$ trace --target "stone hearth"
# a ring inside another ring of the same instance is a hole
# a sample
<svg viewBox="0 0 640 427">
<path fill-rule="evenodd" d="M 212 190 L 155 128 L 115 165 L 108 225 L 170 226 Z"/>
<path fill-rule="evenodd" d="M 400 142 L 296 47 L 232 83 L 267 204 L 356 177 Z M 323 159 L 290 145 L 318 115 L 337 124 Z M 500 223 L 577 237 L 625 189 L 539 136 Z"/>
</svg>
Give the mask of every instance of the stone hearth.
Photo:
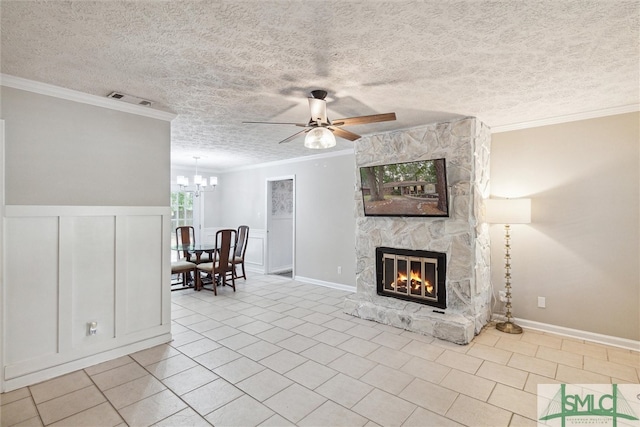
<svg viewBox="0 0 640 427">
<path fill-rule="evenodd" d="M 462 344 L 468 343 L 490 319 L 490 305 L 491 301 L 489 243 L 488 226 L 479 221 L 483 199 L 489 196 L 490 131 L 488 127 L 474 118 L 465 118 L 454 121 L 433 124 L 406 130 L 364 137 L 356 145 L 356 170 L 363 166 L 441 158 L 445 158 L 450 197 L 448 218 L 383 217 L 364 217 L 360 177 L 356 172 L 357 185 L 356 196 L 357 221 L 356 228 L 356 294 L 346 297 L 344 311 L 348 314 Z M 447 308 L 443 310 L 409 301 L 376 295 L 376 248 L 381 246 L 405 249 L 442 252 L 447 254 L 447 271 L 446 276 Z"/>
</svg>

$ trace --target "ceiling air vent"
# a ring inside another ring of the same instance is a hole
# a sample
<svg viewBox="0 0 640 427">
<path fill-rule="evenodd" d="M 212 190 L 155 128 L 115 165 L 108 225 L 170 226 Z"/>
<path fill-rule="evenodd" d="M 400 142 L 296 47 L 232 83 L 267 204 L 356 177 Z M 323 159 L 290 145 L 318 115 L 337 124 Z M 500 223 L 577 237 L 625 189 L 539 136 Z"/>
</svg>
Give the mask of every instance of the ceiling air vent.
<svg viewBox="0 0 640 427">
<path fill-rule="evenodd" d="M 134 104 L 145 106 L 152 106 L 153 102 L 152 101 L 129 95 L 117 92 L 111 92 L 107 97 L 129 103 Z"/>
</svg>

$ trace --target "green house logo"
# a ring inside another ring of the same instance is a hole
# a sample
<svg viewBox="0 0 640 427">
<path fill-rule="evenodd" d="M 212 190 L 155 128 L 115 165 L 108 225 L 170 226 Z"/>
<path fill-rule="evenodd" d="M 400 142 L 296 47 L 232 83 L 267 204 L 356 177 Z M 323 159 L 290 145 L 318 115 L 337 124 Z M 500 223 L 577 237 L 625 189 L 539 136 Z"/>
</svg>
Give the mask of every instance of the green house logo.
<svg viewBox="0 0 640 427">
<path fill-rule="evenodd" d="M 625 426 L 640 426 L 639 418 L 636 413 L 640 402 L 640 385 L 624 385 L 632 387 L 630 395 L 631 401 L 627 400 L 617 384 L 571 385 L 568 389 L 567 384 L 561 384 L 551 399 L 546 405 L 542 405 L 543 410 L 540 412 L 539 421 L 548 422 L 541 425 L 558 425 L 566 427 L 568 422 L 571 426 L 590 425 L 609 425 L 615 427 L 620 423 Z M 558 385 L 540 384 L 538 390 L 538 408 L 541 409 L 541 397 L 545 401 L 549 399 L 549 387 L 558 387 Z M 547 387 L 546 391 L 541 387 Z"/>
</svg>

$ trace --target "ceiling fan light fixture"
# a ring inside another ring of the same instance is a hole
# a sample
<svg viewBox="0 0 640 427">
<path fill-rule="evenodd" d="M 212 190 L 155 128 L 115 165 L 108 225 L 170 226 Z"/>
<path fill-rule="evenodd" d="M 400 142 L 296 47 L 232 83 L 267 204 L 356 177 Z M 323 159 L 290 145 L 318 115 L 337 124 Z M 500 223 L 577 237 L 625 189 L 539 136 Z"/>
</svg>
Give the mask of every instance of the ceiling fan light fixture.
<svg viewBox="0 0 640 427">
<path fill-rule="evenodd" d="M 336 146 L 336 136 L 351 141 L 358 140 L 361 136 L 341 128 L 344 126 L 359 125 L 396 120 L 396 114 L 392 113 L 376 114 L 343 118 L 332 121 L 329 120 L 327 114 L 327 92 L 323 90 L 314 90 L 308 98 L 310 117 L 308 123 L 276 122 L 267 122 L 247 121 L 242 123 L 254 123 L 288 125 L 293 125 L 304 128 L 304 129 L 280 141 L 279 144 L 289 142 L 296 138 L 302 134 L 306 134 L 304 144 L 306 148 L 315 149 L 326 149 Z"/>
<path fill-rule="evenodd" d="M 316 127 L 307 133 L 305 139 L 304 146 L 311 149 L 325 149 L 333 147 L 336 145 L 336 140 L 334 134 L 329 129 L 322 127 Z"/>
</svg>

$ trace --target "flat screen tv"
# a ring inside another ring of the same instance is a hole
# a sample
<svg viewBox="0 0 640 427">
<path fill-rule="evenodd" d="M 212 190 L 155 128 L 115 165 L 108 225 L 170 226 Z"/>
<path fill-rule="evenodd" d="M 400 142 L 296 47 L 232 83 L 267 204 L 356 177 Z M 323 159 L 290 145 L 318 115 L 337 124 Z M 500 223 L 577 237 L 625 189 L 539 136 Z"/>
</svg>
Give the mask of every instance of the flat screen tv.
<svg viewBox="0 0 640 427">
<path fill-rule="evenodd" d="M 447 177 L 445 159 L 432 159 L 409 162 L 360 167 L 360 173 L 365 216 L 439 217 L 449 217 Z"/>
</svg>

